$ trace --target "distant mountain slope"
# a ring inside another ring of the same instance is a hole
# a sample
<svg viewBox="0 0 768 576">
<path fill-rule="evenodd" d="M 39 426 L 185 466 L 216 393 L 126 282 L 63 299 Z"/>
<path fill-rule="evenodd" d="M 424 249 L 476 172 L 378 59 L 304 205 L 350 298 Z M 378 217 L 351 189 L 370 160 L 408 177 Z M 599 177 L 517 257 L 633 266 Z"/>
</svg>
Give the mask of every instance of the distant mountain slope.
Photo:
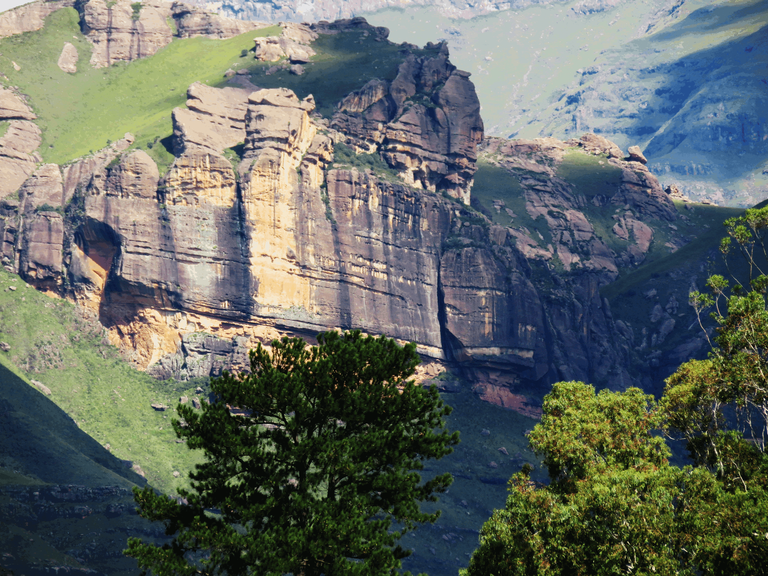
<svg viewBox="0 0 768 576">
<path fill-rule="evenodd" d="M 228 16 L 247 19 L 272 21 L 285 20 L 297 22 L 309 22 L 347 18 L 388 8 L 402 8 L 418 6 L 431 6 L 440 11 L 443 15 L 455 18 L 467 18 L 516 7 L 522 7 L 536 3 L 554 3 L 562 0 L 508 0 L 483 0 L 478 2 L 470 0 L 349 0 L 345 1 L 323 0 L 200 0 L 192 0 L 191 4 L 208 7 Z M 585 0 L 585 4 L 597 5 L 615 3 L 622 0 Z"/>
</svg>

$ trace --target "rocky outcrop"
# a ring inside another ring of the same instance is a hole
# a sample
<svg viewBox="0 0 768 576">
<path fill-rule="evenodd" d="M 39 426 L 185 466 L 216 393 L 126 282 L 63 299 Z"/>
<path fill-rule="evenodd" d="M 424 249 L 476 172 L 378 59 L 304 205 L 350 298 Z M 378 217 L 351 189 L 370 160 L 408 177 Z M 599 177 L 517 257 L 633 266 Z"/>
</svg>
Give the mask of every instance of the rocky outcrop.
<svg viewBox="0 0 768 576">
<path fill-rule="evenodd" d="M 176 154 L 182 154 L 190 148 L 198 147 L 221 153 L 226 149 L 244 142 L 246 133 L 245 122 L 249 91 L 237 88 L 212 88 L 200 83 L 194 83 L 189 88 L 187 94 L 187 109 L 177 108 L 173 110 L 174 146 Z"/>
<path fill-rule="evenodd" d="M 58 0 L 54 2 L 39 0 L 0 14 L 0 38 L 2 38 L 27 32 L 31 32 L 42 28 L 47 17 L 52 13 L 62 8 L 74 6 L 75 0 Z"/>
<path fill-rule="evenodd" d="M 97 188 L 102 183 L 94 181 L 91 193 L 103 193 L 109 196 L 115 196 L 125 198 L 150 199 L 156 200 L 159 178 L 159 171 L 156 164 L 148 154 L 141 150 L 136 150 L 123 157 L 118 165 L 112 169 L 104 182 L 103 190 Z"/>
<path fill-rule="evenodd" d="M 538 239 L 524 226 L 513 226 L 509 230 L 527 258 L 551 261 L 556 258 L 565 271 L 588 270 L 595 273 L 603 284 L 616 278 L 620 267 L 642 263 L 650 247 L 654 232 L 649 223 L 656 221 L 672 222 L 678 217 L 674 206 L 645 166 L 639 162 L 621 160 L 625 156 L 615 144 L 599 136 L 588 134 L 577 140 L 563 142 L 553 138 L 537 139 L 532 141 L 489 139 L 483 145 L 482 156 L 484 160 L 505 168 L 518 180 L 525 198 L 525 210 L 532 221 L 543 220 L 551 238 L 551 244 Z M 561 178 L 560 167 L 565 161 L 567 152 L 575 148 L 590 156 L 605 159 L 596 161 L 597 169 L 602 165 L 614 184 L 597 191 L 578 189 Z M 613 235 L 624 243 L 617 245 L 614 238 L 598 235 L 584 208 L 588 203 L 604 211 L 613 205 Z"/>
<path fill-rule="evenodd" d="M 229 38 L 266 25 L 260 22 L 243 21 L 212 14 L 204 10 L 178 2 L 169 3 L 163 0 L 144 0 L 140 3 L 129 0 L 110 2 L 103 0 L 81 0 L 76 3 L 81 15 L 81 27 L 86 37 L 94 46 L 90 64 L 96 68 L 109 66 L 117 61 L 130 61 L 151 55 L 170 43 L 173 37 L 187 38 L 202 35 L 215 38 Z M 169 23 L 173 23 L 174 31 Z"/>
<path fill-rule="evenodd" d="M 169 44 L 172 38 L 172 31 L 166 20 L 171 16 L 170 5 L 160 0 L 147 0 L 138 5 L 130 0 L 119 0 L 113 3 L 102 0 L 89 0 L 80 6 L 81 14 L 81 26 L 86 37 L 93 45 L 93 51 L 90 62 L 92 66 L 97 68 L 109 66 L 117 61 L 130 61 L 154 54 L 161 48 Z"/>
<path fill-rule="evenodd" d="M 5 133 L 0 139 L 0 172 L 3 176 L 0 180 L 0 199 L 17 191 L 20 185 L 31 175 L 40 159 L 36 152 L 42 140 L 39 128 L 32 121 L 37 117 L 27 103 L 15 92 L 10 89 L 0 88 L 0 121 L 7 121 L 9 125 Z"/>
<path fill-rule="evenodd" d="M 0 172 L 3 176 L 0 180 L 0 198 L 3 198 L 17 191 L 21 185 L 34 171 L 37 163 L 40 159 L 37 150 L 42 140 L 41 132 L 37 125 L 27 120 L 10 120 L 8 129 L 0 139 Z"/>
<path fill-rule="evenodd" d="M 358 151 L 380 154 L 389 166 L 396 170 L 408 185 L 431 191 L 442 190 L 469 205 L 472 177 L 476 169 L 476 147 L 483 137 L 483 126 L 479 111 L 479 102 L 468 74 L 457 70 L 448 62 L 447 49 L 444 44 L 438 56 L 433 58 L 410 55 L 400 67 L 396 78 L 390 83 L 383 80 L 372 80 L 361 89 L 345 98 L 333 119 L 332 126 L 346 136 L 348 142 Z"/>
<path fill-rule="evenodd" d="M 0 88 L 0 120 L 33 120 L 37 117 L 29 106 L 17 93 L 10 89 L 4 88 Z"/>
<path fill-rule="evenodd" d="M 61 209 L 64 204 L 63 197 L 63 181 L 61 171 L 57 164 L 46 164 L 37 169 L 34 173 L 22 186 L 18 192 L 22 203 L 24 212 L 26 213 L 46 207 L 50 209 Z"/>
<path fill-rule="evenodd" d="M 132 134 L 126 133 L 123 138 L 113 143 L 94 154 L 67 165 L 63 169 L 64 204 L 69 203 L 78 187 L 85 188 L 91 185 L 93 180 L 99 181 L 104 178 L 104 172 L 113 161 L 135 141 Z"/>
<path fill-rule="evenodd" d="M 263 22 L 248 21 L 241 19 L 229 18 L 189 4 L 176 1 L 172 4 L 171 13 L 177 29 L 176 35 L 181 38 L 188 38 L 196 36 L 204 36 L 222 39 L 230 38 L 261 27 L 268 26 Z"/>
<path fill-rule="evenodd" d="M 309 45 L 317 38 L 317 34 L 307 24 L 281 23 L 282 31 L 280 37 L 258 37 L 254 39 L 255 45 L 254 50 L 256 59 L 265 62 L 274 62 L 286 57 L 292 64 L 300 64 L 307 63 L 316 53 Z"/>
</svg>

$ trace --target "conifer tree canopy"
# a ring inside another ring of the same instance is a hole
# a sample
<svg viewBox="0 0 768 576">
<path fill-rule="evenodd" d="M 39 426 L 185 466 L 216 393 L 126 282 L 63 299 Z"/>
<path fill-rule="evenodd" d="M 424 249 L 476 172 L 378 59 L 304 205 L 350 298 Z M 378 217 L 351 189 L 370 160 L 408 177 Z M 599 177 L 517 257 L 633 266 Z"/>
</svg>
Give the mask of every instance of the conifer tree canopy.
<svg viewBox="0 0 768 576">
<path fill-rule="evenodd" d="M 389 338 L 364 336 L 356 332 L 319 334 L 317 346 L 310 347 L 300 338 L 286 338 L 273 342 L 271 352 L 261 346 L 250 352 L 251 374 L 226 374 L 211 383 L 217 401 L 198 410 L 181 404 L 177 409 L 183 419 L 174 423 L 178 436 L 186 440 L 189 448 L 204 450 L 205 460 L 191 475 L 191 490 L 179 490 L 186 502 L 180 503 L 149 488 L 134 491 L 141 516 L 164 523 L 173 543 L 159 547 L 131 538 L 126 553 L 137 559 L 141 568 L 162 576 L 173 574 L 287 574 L 315 576 L 394 574 L 408 552 L 396 543 L 401 536 L 421 523 L 434 522 L 439 515 L 420 512 L 419 502 L 436 500 L 436 494 L 445 491 L 453 479 L 447 473 L 422 483 L 419 472 L 425 460 L 446 456 L 458 442 L 458 433 L 448 433 L 443 420 L 452 410 L 441 401 L 435 388 L 421 388 L 409 380 L 419 360 L 413 344 L 401 346 Z"/>
</svg>

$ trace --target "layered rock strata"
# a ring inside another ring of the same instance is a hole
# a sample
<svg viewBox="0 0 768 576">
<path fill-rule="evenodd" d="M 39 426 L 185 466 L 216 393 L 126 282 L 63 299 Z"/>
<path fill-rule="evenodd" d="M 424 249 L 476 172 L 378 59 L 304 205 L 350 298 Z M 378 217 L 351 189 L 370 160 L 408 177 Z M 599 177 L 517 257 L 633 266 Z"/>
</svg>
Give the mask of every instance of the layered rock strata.
<svg viewBox="0 0 768 576">
<path fill-rule="evenodd" d="M 130 61 L 155 54 L 161 48 L 169 44 L 173 37 L 186 38 L 202 35 L 215 38 L 229 38 L 266 25 L 260 22 L 238 20 L 213 14 L 197 7 L 177 2 L 172 3 L 162 0 L 144 0 L 140 3 L 124 0 L 114 2 L 102 0 L 80 0 L 75 4 L 81 15 L 81 27 L 86 38 L 94 45 L 90 63 L 96 68 L 109 66 L 118 61 Z"/>
<path fill-rule="evenodd" d="M 643 262 L 653 239 L 653 221 L 672 222 L 678 217 L 674 205 L 644 164 L 631 160 L 623 160 L 624 154 L 615 144 L 600 136 L 586 134 L 580 138 L 564 142 L 551 138 L 531 140 L 506 140 L 491 138 L 484 142 L 481 154 L 485 161 L 505 168 L 518 177 L 525 200 L 525 210 L 532 220 L 544 220 L 552 240 L 546 245 L 524 226 L 512 226 L 509 230 L 526 257 L 552 262 L 555 258 L 565 271 L 586 270 L 593 272 L 605 283 L 615 279 L 621 267 L 637 265 Z M 606 169 L 612 170 L 613 184 L 595 194 L 586 195 L 561 178 L 558 171 L 569 148 L 603 159 L 597 161 Z M 624 243 L 621 253 L 608 245 L 608 238 L 599 237 L 585 212 L 588 204 L 598 209 L 612 210 L 615 223 L 611 232 Z"/>
<path fill-rule="evenodd" d="M 33 121 L 37 117 L 24 99 L 11 89 L 0 88 L 0 122 L 9 122 L 5 133 L 0 139 L 0 172 L 3 176 L 0 180 L 0 199 L 16 191 L 19 187 L 34 171 L 37 163 L 41 160 L 36 152 L 42 140 L 41 131 Z"/>
<path fill-rule="evenodd" d="M 600 281 L 595 275 L 564 283 L 556 295 L 543 294 L 533 285 L 534 274 L 550 275 L 545 267 L 532 268 L 509 229 L 479 220 L 477 213 L 439 194 L 385 180 L 370 171 L 330 169 L 334 140 L 318 130 L 311 97 L 301 101 L 287 89 L 258 90 L 248 96 L 243 157 L 235 170 L 216 150 L 188 142 L 169 173 L 158 183 L 157 168 L 144 152 L 123 153 L 119 162 L 96 168 L 70 204 L 81 208 L 64 214 L 40 211 L 23 219 L 29 229 L 5 229 L 4 253 L 19 254 L 19 268 L 30 281 L 51 289 L 58 270 L 60 289 L 94 310 L 108 329 L 112 341 L 128 351 L 136 363 L 158 376 L 193 377 L 244 367 L 245 349 L 287 332 L 305 335 L 332 328 L 357 328 L 415 342 L 421 354 L 470 366 L 484 397 L 514 406 L 520 387 L 564 377 L 584 378 L 612 376 L 621 364 L 621 339 L 598 292 Z M 24 185 L 25 205 L 15 207 L 17 215 L 44 198 L 64 198 L 67 178 L 48 166 Z M 41 253 L 62 255 L 60 260 L 47 262 Z M 75 226 L 75 233 L 67 236 L 66 226 Z M 15 210 L 6 203 L 5 214 Z"/>
<path fill-rule="evenodd" d="M 347 96 L 340 104 L 338 113 L 334 115 L 332 126 L 344 134 L 356 151 L 380 155 L 411 186 L 431 191 L 443 191 L 469 205 L 472 180 L 475 171 L 476 147 L 483 137 L 483 124 L 479 112 L 479 103 L 473 85 L 468 79 L 469 74 L 458 70 L 448 62 L 447 46 L 443 44 L 438 56 L 433 58 L 411 55 L 400 65 L 397 76 L 391 83 L 384 80 L 371 80 L 362 89 Z"/>
<path fill-rule="evenodd" d="M 174 162 L 163 177 L 152 159 L 141 150 L 130 150 L 131 135 L 96 154 L 66 166 L 33 166 L 18 193 L 0 203 L 0 246 L 5 263 L 31 283 L 76 300 L 96 313 L 112 339 L 140 366 L 160 377 L 198 377 L 244 367 L 246 349 L 288 333 L 309 336 L 321 330 L 354 328 L 415 342 L 422 355 L 463 366 L 485 398 L 518 408 L 525 388 L 567 378 L 630 384 L 625 368 L 629 337 L 617 327 L 598 289 L 614 277 L 625 253 L 614 252 L 592 224 L 584 207 L 617 209 L 613 235 L 642 256 L 653 243 L 651 221 L 675 219 L 671 203 L 642 163 L 627 161 L 614 144 L 591 134 L 577 141 L 488 141 L 482 153 L 520 181 L 527 216 L 546 223 L 552 240 L 548 246 L 520 227 L 498 225 L 468 206 L 483 127 L 477 98 L 469 78 L 450 64 L 443 45 L 427 51 L 435 56 L 406 55 L 393 81 L 375 79 L 343 99 L 331 121 L 318 117 L 312 96 L 301 99 L 288 89 L 215 89 L 197 83 L 189 88 L 187 108 L 174 110 Z M 585 194 L 560 177 L 557 166 L 574 147 L 609 166 L 617 181 L 610 194 Z M 333 163 L 342 142 L 360 154 L 378 154 L 387 169 L 353 167 L 380 163 Z M 363 21 L 316 26 L 316 33 L 340 32 Z M 9 96 L 5 109 L 30 113 Z"/>
<path fill-rule="evenodd" d="M 30 3 L 14 9 L 3 12 L 0 16 L 0 38 L 6 37 L 27 32 L 31 32 L 40 29 L 44 26 L 45 20 L 50 14 L 62 8 L 71 7 L 75 4 L 75 0 L 58 0 L 54 2 L 39 1 Z"/>
</svg>

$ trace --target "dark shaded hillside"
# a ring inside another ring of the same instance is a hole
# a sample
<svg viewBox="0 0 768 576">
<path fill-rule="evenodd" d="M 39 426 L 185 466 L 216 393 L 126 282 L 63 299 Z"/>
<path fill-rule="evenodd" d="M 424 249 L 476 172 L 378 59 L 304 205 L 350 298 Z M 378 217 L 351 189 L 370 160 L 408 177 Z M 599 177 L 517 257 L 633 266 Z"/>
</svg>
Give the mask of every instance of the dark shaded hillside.
<svg viewBox="0 0 768 576">
<path fill-rule="evenodd" d="M 127 488 L 135 484 L 143 485 L 146 481 L 131 470 L 130 466 L 107 451 L 95 440 L 80 429 L 70 416 L 40 392 L 25 382 L 5 366 L 0 363 L 0 434 L 4 440 L 0 444 L 0 463 L 5 471 L 12 470 L 43 483 L 96 485 L 113 485 Z"/>
<path fill-rule="evenodd" d="M 162 537 L 162 531 L 150 526 L 135 514 L 130 488 L 146 481 L 80 429 L 65 412 L 5 366 L 0 363 L 0 569 L 31 576 L 63 570 L 70 574 L 108 574 L 112 576 L 136 573 L 134 561 L 123 557 L 121 552 L 129 534 L 140 533 L 150 538 Z"/>
</svg>

